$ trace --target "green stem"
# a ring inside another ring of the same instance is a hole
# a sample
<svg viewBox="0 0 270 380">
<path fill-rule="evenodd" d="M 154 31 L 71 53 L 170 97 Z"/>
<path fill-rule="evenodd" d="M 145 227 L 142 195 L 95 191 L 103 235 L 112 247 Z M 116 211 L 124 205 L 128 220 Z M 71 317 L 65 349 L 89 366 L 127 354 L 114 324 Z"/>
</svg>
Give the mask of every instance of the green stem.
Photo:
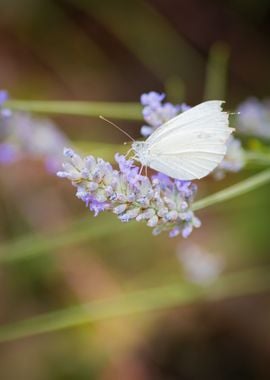
<svg viewBox="0 0 270 380">
<path fill-rule="evenodd" d="M 265 166 L 270 166 L 270 156 L 269 152 L 268 154 L 260 152 L 249 151 L 245 151 L 245 156 L 246 162 L 252 164 L 252 163 L 259 164 Z"/>
<path fill-rule="evenodd" d="M 83 116 L 88 116 L 97 117 L 100 115 L 111 118 L 131 120 L 142 120 L 141 107 L 138 103 L 129 103 L 97 102 L 75 101 L 32 101 L 14 100 L 5 101 L 5 107 L 15 111 L 22 111 L 49 114 L 65 114 Z"/>
<path fill-rule="evenodd" d="M 186 283 L 180 283 L 139 291 L 133 292 L 107 299 L 100 300 L 41 315 L 36 317 L 0 327 L 0 342 L 12 341 L 21 338 L 64 329 L 117 317 L 159 310 L 166 308 L 186 305 L 198 301 L 208 301 L 254 294 L 269 290 L 270 282 L 268 270 L 264 269 L 257 270 L 254 269 L 228 275 L 222 277 L 211 286 L 205 287 L 200 287 Z"/>
<path fill-rule="evenodd" d="M 270 169 L 268 169 L 238 183 L 218 192 L 204 198 L 198 201 L 193 204 L 193 210 L 196 211 L 210 206 L 215 205 L 228 200 L 239 196 L 247 193 L 269 182 L 270 182 Z"/>
</svg>

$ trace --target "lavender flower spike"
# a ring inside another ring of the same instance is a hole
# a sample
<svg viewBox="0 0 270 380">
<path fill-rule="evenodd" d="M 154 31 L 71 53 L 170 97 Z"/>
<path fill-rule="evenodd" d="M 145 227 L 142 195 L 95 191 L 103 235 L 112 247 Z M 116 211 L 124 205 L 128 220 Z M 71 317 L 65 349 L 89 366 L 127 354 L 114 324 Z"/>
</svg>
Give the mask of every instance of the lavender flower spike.
<svg viewBox="0 0 270 380">
<path fill-rule="evenodd" d="M 83 201 L 95 215 L 102 211 L 112 211 L 123 222 L 128 222 L 132 220 L 140 221 L 144 221 L 149 227 L 153 228 L 153 234 L 156 235 L 163 231 L 168 231 L 171 238 L 180 234 L 184 237 L 188 237 L 194 228 L 200 226 L 200 222 L 191 209 L 192 204 L 197 188 L 193 183 L 184 181 L 172 180 L 163 174 L 159 174 L 150 178 L 139 174 L 139 168 L 135 166 L 132 160 L 128 160 L 123 156 L 116 154 L 115 159 L 120 169 L 116 170 L 110 164 L 102 159 L 91 156 L 83 158 L 70 149 L 65 149 L 64 154 L 67 160 L 63 165 L 63 171 L 58 172 L 59 177 L 69 179 L 77 189 L 77 197 Z"/>
<path fill-rule="evenodd" d="M 7 113 L 1 115 L 1 104 L 7 99 L 7 95 L 5 91 L 0 91 L 0 164 L 9 164 L 26 157 L 33 159 L 41 159 L 44 163 L 46 170 L 51 173 L 56 173 L 61 167 L 62 158 L 61 151 L 65 145 L 69 145 L 69 141 L 67 138 L 51 120 L 36 118 L 27 113 L 19 112 L 12 112 L 9 118 Z"/>
<path fill-rule="evenodd" d="M 224 178 L 226 174 L 230 172 L 233 173 L 240 172 L 238 171 L 242 170 L 245 165 L 244 149 L 242 147 L 241 141 L 238 139 L 232 136 L 231 135 L 227 142 L 227 152 L 223 160 L 213 172 L 212 174 L 213 176 L 216 180 L 220 180 Z"/>
</svg>

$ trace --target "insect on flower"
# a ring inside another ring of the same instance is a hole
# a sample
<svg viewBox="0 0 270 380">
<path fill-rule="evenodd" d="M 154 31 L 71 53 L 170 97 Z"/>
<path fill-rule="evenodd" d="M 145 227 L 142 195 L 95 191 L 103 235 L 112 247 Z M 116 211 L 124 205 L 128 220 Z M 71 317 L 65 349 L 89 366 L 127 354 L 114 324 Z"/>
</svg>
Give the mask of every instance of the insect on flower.
<svg viewBox="0 0 270 380">
<path fill-rule="evenodd" d="M 197 186 L 189 180 L 203 178 L 217 167 L 226 153 L 227 147 L 226 143 L 233 130 L 228 127 L 228 114 L 222 111 L 222 101 L 207 101 L 191 109 L 187 105 L 175 106 L 169 103 L 162 104 L 165 95 L 153 92 L 141 96 L 141 101 L 144 106 L 143 115 L 149 126 L 143 126 L 142 135 L 151 135 L 144 141 L 136 141 L 126 132 L 109 120 L 102 118 L 120 130 L 132 140 L 131 148 L 125 157 L 116 154 L 115 158 L 120 170 L 114 170 L 111 164 L 101 159 L 90 156 L 82 158 L 70 149 L 64 150 L 67 161 L 63 166 L 64 171 L 58 172 L 58 176 L 69 179 L 77 189 L 77 197 L 84 201 L 95 215 L 102 211 L 111 211 L 123 222 L 128 222 L 132 220 L 145 221 L 148 226 L 153 228 L 153 235 L 158 234 L 163 231 L 168 231 L 171 238 L 180 234 L 185 238 L 189 236 L 193 229 L 200 227 L 200 220 L 193 214 L 192 205 Z M 156 175 L 150 177 L 141 175 L 143 166 L 149 167 L 157 171 Z M 133 164 L 135 159 L 141 163 L 141 170 Z M 135 154 L 131 159 L 126 159 L 132 149 Z"/>
<path fill-rule="evenodd" d="M 187 110 L 179 115 L 168 121 L 155 130 L 144 142 L 138 141 L 132 142 L 132 147 L 135 153 L 134 159 L 138 161 L 144 166 L 149 167 L 157 171 L 165 174 L 173 178 L 183 180 L 190 180 L 203 178 L 216 168 L 224 158 L 227 150 L 227 141 L 233 129 L 228 127 L 228 113 L 221 110 L 223 101 L 207 101 Z"/>
</svg>

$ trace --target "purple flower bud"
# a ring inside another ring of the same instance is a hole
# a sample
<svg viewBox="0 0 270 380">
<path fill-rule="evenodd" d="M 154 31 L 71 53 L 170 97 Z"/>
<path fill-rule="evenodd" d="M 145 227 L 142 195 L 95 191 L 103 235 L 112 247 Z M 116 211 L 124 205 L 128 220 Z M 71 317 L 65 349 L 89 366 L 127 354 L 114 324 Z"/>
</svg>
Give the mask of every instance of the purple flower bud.
<svg viewBox="0 0 270 380">
<path fill-rule="evenodd" d="M 145 106 L 148 105 L 149 105 L 153 107 L 157 106 L 162 102 L 165 97 L 165 94 L 161 93 L 156 93 L 158 92 L 150 91 L 152 92 L 146 93 L 141 95 L 141 104 Z"/>
<path fill-rule="evenodd" d="M 161 216 L 163 219 L 168 212 L 168 208 L 164 207 L 164 208 L 159 209 L 157 213 L 160 218 Z"/>
<path fill-rule="evenodd" d="M 5 90 L 0 90 L 0 106 L 2 106 L 4 102 L 6 102 L 8 100 L 9 96 L 7 91 Z"/>
<path fill-rule="evenodd" d="M 55 174 L 60 178 L 69 178 L 70 174 L 67 172 L 63 171 L 59 171 Z"/>
<path fill-rule="evenodd" d="M 70 158 L 72 159 L 75 155 L 74 151 L 70 148 L 64 148 L 64 155 L 65 157 Z"/>
<path fill-rule="evenodd" d="M 98 189 L 95 194 L 95 198 L 97 202 L 102 203 L 106 202 L 107 200 L 106 193 L 105 195 L 104 190 L 100 189 Z"/>
<path fill-rule="evenodd" d="M 89 199 L 89 195 L 87 191 L 86 193 L 86 191 L 82 189 L 78 189 L 78 191 L 76 193 L 77 198 L 78 198 L 82 200 L 86 203 L 87 203 Z"/>
<path fill-rule="evenodd" d="M 119 215 L 119 219 L 124 222 L 130 221 L 131 220 L 135 218 L 136 218 L 136 217 L 140 211 L 140 209 L 138 208 L 134 208 L 129 210 L 125 213 L 121 215 Z"/>
<path fill-rule="evenodd" d="M 188 203 L 185 201 L 182 202 L 180 208 L 181 206 L 181 210 L 186 210 L 188 207 Z"/>
<path fill-rule="evenodd" d="M 127 204 L 122 204 L 120 205 L 119 205 L 113 208 L 113 212 L 118 215 L 124 212 L 127 208 L 128 207 Z"/>
<path fill-rule="evenodd" d="M 89 204 L 90 211 L 92 211 L 94 212 L 94 216 L 97 216 L 100 212 L 105 211 L 106 208 L 110 206 L 105 202 L 99 202 L 93 199 L 93 200 L 90 201 Z"/>
<path fill-rule="evenodd" d="M 153 235 L 155 236 L 159 235 L 162 231 L 162 227 L 160 226 L 158 226 L 154 228 L 152 232 Z"/>
<path fill-rule="evenodd" d="M 175 210 L 171 210 L 173 211 L 169 211 L 164 217 L 165 220 L 168 221 L 175 221 L 178 217 L 178 212 Z"/>
<path fill-rule="evenodd" d="M 150 136 L 153 131 L 153 128 L 149 126 L 142 126 L 140 132 L 143 137 L 147 137 Z"/>
<path fill-rule="evenodd" d="M 158 217 L 159 216 L 155 215 L 149 219 L 147 223 L 147 226 L 151 227 L 155 227 L 158 223 Z"/>
<path fill-rule="evenodd" d="M 183 238 L 186 238 L 191 234 L 192 230 L 192 226 L 188 224 L 187 226 L 183 228 L 182 233 Z"/>
<path fill-rule="evenodd" d="M 199 218 L 195 217 L 193 219 L 193 225 L 196 229 L 197 228 L 201 227 L 201 222 Z"/>
<path fill-rule="evenodd" d="M 178 236 L 180 234 L 181 230 L 179 227 L 176 227 L 172 229 L 169 233 L 169 237 L 172 237 L 170 238 Z"/>
<path fill-rule="evenodd" d="M 190 109 L 192 107 L 186 104 L 187 103 L 182 103 L 180 107 L 181 108 L 181 112 L 184 112 Z"/>
</svg>

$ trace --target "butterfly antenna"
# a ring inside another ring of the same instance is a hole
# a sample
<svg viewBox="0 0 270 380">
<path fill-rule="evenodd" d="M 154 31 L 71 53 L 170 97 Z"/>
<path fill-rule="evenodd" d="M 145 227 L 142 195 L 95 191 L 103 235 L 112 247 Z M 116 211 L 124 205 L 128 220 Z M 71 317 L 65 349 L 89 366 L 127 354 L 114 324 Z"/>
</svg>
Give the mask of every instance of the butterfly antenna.
<svg viewBox="0 0 270 380">
<path fill-rule="evenodd" d="M 132 137 L 125 131 L 121 128 L 111 121 L 102 116 L 99 116 L 99 118 L 105 121 L 113 126 L 119 130 L 127 136 L 131 141 L 135 141 L 136 140 Z"/>
</svg>

